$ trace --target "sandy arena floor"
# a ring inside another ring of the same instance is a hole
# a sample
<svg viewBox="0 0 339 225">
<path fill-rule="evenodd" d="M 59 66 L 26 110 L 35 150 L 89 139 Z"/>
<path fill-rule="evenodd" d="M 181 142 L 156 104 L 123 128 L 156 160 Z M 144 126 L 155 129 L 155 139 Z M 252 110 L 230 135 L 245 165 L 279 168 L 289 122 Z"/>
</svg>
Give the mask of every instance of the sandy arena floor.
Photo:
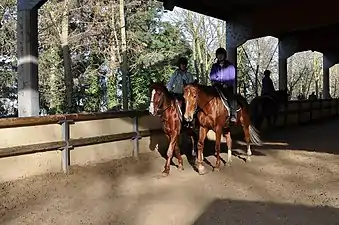
<svg viewBox="0 0 339 225">
<path fill-rule="evenodd" d="M 251 225 L 259 224 L 266 225 L 334 225 L 339 223 L 339 121 L 306 127 L 277 132 L 263 138 L 270 144 L 256 150 L 251 163 L 246 163 L 238 158 L 234 157 L 232 166 L 223 168 L 220 172 L 212 172 L 210 166 L 208 174 L 200 177 L 185 160 L 185 170 L 181 172 L 172 167 L 171 175 L 163 179 L 160 175 L 165 160 L 156 152 L 142 155 L 139 160 L 125 159 L 83 168 L 75 167 L 70 175 L 55 174 L 33 177 L 28 179 L 0 184 L 0 225 L 9 225 L 71 225 L 86 224 L 101 225 L 116 224 L 139 225 L 214 225 L 218 224 Z M 214 157 L 209 155 L 208 159 L 214 165 Z"/>
</svg>

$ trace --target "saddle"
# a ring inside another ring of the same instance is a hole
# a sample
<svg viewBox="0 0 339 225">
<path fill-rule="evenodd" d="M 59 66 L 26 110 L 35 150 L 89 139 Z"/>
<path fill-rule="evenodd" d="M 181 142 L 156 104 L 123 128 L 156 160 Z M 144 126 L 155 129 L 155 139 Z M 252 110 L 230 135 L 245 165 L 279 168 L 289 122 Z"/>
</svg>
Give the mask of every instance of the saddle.
<svg viewBox="0 0 339 225">
<path fill-rule="evenodd" d="M 229 117 L 230 115 L 230 108 L 227 97 L 226 96 L 226 90 L 223 88 L 216 86 L 215 87 L 215 88 L 218 93 L 221 100 L 223 104 L 227 110 L 228 114 Z"/>
<path fill-rule="evenodd" d="M 175 105 L 177 110 L 179 114 L 180 121 L 183 122 L 183 116 L 182 107 L 181 109 L 183 102 L 182 100 L 177 98 L 176 96 L 175 98 Z"/>
</svg>

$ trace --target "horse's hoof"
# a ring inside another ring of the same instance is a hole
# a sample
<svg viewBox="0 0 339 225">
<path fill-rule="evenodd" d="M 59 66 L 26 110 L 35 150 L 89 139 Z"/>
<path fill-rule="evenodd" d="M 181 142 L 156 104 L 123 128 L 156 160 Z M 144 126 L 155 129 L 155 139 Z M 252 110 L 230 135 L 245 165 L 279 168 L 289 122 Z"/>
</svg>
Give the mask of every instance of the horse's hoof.
<svg viewBox="0 0 339 225">
<path fill-rule="evenodd" d="M 183 165 L 179 165 L 178 168 L 178 170 L 183 171 L 184 169 Z"/>
<path fill-rule="evenodd" d="M 162 176 L 165 177 L 169 175 L 169 170 L 166 170 L 166 169 L 162 172 Z"/>
<path fill-rule="evenodd" d="M 226 162 L 226 164 L 229 168 L 231 166 L 231 162 Z"/>
<path fill-rule="evenodd" d="M 199 175 L 203 175 L 207 172 L 206 171 L 204 167 L 200 167 L 199 169 L 198 167 L 198 171 Z"/>
<path fill-rule="evenodd" d="M 249 157 L 247 157 L 246 160 L 246 162 L 251 162 L 251 158 Z"/>
<path fill-rule="evenodd" d="M 222 169 L 219 167 L 214 167 L 213 170 L 214 172 L 218 172 Z"/>
<path fill-rule="evenodd" d="M 205 171 L 199 171 L 199 175 L 204 175 L 205 173 Z"/>
</svg>

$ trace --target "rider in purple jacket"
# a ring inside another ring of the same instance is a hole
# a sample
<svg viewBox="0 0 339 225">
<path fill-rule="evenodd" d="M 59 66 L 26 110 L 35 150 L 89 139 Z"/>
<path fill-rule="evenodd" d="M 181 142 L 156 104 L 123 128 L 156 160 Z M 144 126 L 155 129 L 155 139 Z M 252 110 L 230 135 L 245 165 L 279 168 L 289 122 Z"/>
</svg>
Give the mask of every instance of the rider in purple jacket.
<svg viewBox="0 0 339 225">
<path fill-rule="evenodd" d="M 217 52 L 216 53 L 217 63 L 213 64 L 211 70 L 210 74 L 210 78 L 212 85 L 216 85 L 220 86 L 224 88 L 226 92 L 230 107 L 230 121 L 231 123 L 235 123 L 237 119 L 237 115 L 236 111 L 237 103 L 236 99 L 234 97 L 234 90 L 236 82 L 236 70 L 233 64 L 226 59 L 227 57 L 227 52 L 224 48 L 220 48 L 215 51 Z"/>
</svg>

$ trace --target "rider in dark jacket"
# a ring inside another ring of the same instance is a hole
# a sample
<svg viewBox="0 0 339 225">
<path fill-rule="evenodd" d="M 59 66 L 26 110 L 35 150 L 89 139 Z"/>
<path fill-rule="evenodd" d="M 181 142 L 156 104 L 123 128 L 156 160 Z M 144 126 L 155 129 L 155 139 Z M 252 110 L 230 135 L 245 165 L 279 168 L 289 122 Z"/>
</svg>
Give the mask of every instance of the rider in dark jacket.
<svg viewBox="0 0 339 225">
<path fill-rule="evenodd" d="M 261 95 L 271 95 L 275 90 L 273 83 L 273 82 L 270 77 L 271 72 L 269 70 L 265 70 L 264 73 L 264 78 L 262 80 L 262 90 Z"/>
</svg>

